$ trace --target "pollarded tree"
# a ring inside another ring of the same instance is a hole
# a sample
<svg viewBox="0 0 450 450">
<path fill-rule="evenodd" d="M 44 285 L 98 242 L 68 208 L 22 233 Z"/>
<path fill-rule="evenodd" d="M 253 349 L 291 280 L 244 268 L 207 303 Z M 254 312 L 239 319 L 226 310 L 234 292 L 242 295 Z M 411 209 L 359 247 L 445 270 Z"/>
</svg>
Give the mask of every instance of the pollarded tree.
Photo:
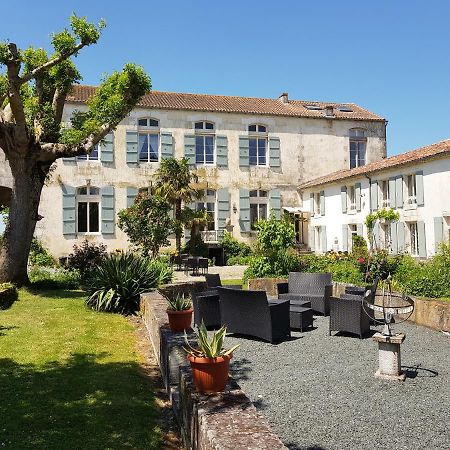
<svg viewBox="0 0 450 450">
<path fill-rule="evenodd" d="M 49 56 L 44 49 L 29 48 L 21 51 L 15 43 L 0 43 L 0 67 L 5 69 L 0 75 L 0 147 L 4 152 L 13 177 L 12 195 L 8 222 L 4 236 L 0 243 L 0 281 L 10 281 L 21 285 L 27 282 L 27 260 L 36 223 L 39 218 L 38 210 L 42 189 L 53 164 L 60 158 L 89 154 L 97 143 L 101 141 L 132 109 L 144 93 L 150 89 L 150 79 L 140 67 L 127 63 L 121 72 L 116 72 L 104 79 L 94 95 L 87 103 L 87 111 L 75 113 L 71 119 L 71 126 L 61 126 L 65 99 L 74 84 L 82 79 L 71 58 L 85 47 L 96 43 L 105 24 L 102 20 L 98 25 L 90 23 L 85 19 L 72 15 L 70 19 L 71 28 L 52 35 L 53 54 Z"/>
</svg>

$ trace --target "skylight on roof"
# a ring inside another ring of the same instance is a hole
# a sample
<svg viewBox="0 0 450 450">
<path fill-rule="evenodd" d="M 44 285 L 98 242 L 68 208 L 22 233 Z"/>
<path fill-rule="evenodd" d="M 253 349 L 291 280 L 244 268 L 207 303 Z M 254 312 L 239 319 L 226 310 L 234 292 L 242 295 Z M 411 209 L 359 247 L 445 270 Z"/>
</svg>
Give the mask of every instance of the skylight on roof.
<svg viewBox="0 0 450 450">
<path fill-rule="evenodd" d="M 353 111 L 350 107 L 343 105 L 340 106 L 339 105 L 337 109 L 342 112 L 353 112 Z"/>
<path fill-rule="evenodd" d="M 309 110 L 322 110 L 323 108 L 321 106 L 317 105 L 304 105 L 305 108 Z"/>
</svg>

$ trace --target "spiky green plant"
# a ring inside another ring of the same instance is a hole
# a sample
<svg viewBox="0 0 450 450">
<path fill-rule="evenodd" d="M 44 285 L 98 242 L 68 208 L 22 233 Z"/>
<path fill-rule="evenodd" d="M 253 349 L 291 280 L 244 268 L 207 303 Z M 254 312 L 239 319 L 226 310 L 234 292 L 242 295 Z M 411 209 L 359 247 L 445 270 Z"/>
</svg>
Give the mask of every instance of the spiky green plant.
<svg viewBox="0 0 450 450">
<path fill-rule="evenodd" d="M 162 284 L 169 282 L 172 277 L 171 271 L 159 261 L 152 260 L 146 257 L 142 257 L 132 253 L 121 253 L 111 254 L 93 270 L 87 282 L 89 296 L 86 301 L 87 305 L 96 310 L 123 313 L 131 313 L 137 310 L 139 306 L 139 298 L 141 293 L 151 290 Z"/>
<path fill-rule="evenodd" d="M 191 297 L 188 295 L 183 294 L 179 294 L 172 298 L 166 297 L 166 298 L 168 305 L 167 309 L 173 311 L 183 311 L 191 309 L 192 307 Z"/>
<path fill-rule="evenodd" d="M 223 348 L 223 345 L 226 333 L 226 326 L 223 326 L 218 330 L 214 332 L 210 340 L 208 340 L 208 332 L 205 325 L 202 320 L 201 324 L 198 328 L 198 348 L 194 348 L 189 342 L 185 332 L 185 339 L 186 347 L 183 347 L 187 353 L 195 357 L 214 358 L 230 355 L 240 344 L 234 346 L 227 350 Z"/>
</svg>

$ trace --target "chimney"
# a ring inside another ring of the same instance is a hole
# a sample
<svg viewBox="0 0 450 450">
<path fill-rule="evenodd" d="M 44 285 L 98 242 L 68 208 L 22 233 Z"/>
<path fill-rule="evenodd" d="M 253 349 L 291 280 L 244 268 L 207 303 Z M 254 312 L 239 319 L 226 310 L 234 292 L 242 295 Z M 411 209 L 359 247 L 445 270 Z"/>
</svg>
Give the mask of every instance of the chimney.
<svg viewBox="0 0 450 450">
<path fill-rule="evenodd" d="M 283 93 L 279 96 L 278 100 L 285 104 L 287 104 L 289 102 L 288 99 L 288 93 L 286 92 L 284 93 Z"/>
<path fill-rule="evenodd" d="M 325 108 L 325 116 L 330 118 L 335 116 L 334 111 L 333 105 L 327 105 Z"/>
</svg>

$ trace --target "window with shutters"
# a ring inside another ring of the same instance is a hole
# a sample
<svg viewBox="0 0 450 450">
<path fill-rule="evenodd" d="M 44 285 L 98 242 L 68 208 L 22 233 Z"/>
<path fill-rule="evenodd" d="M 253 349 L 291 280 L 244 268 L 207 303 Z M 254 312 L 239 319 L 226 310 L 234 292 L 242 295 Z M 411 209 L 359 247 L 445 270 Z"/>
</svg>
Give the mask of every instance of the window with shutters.
<svg viewBox="0 0 450 450">
<path fill-rule="evenodd" d="M 100 191 L 98 187 L 90 186 L 85 186 L 77 189 L 76 200 L 77 222 L 77 233 L 100 233 Z"/>
<path fill-rule="evenodd" d="M 356 192 L 355 185 L 352 185 L 347 187 L 347 198 L 348 210 L 351 211 L 356 211 L 357 207 L 356 200 Z"/>
<path fill-rule="evenodd" d="M 268 214 L 268 205 L 269 201 L 268 192 L 263 190 L 252 190 L 249 192 L 250 210 L 250 222 L 252 229 L 258 220 L 267 220 Z"/>
<path fill-rule="evenodd" d="M 417 194 L 416 178 L 415 174 L 411 174 L 404 177 L 406 185 L 406 204 L 411 205 L 416 205 L 417 203 L 416 193 Z"/>
<path fill-rule="evenodd" d="M 202 197 L 196 204 L 196 211 L 206 211 L 208 218 L 207 226 L 207 230 L 216 230 L 216 198 L 216 190 L 207 189 L 203 193 Z"/>
<path fill-rule="evenodd" d="M 320 226 L 315 226 L 314 229 L 314 248 L 316 252 L 321 252 L 325 250 L 323 249 L 322 248 L 322 232 L 323 234 L 322 227 Z"/>
<path fill-rule="evenodd" d="M 390 251 L 392 250 L 391 239 L 391 224 L 389 223 L 384 223 L 380 224 L 381 233 L 380 240 L 381 240 L 382 248 L 387 250 Z"/>
<path fill-rule="evenodd" d="M 366 149 L 367 143 L 366 130 L 359 128 L 349 129 L 349 140 L 350 162 L 350 169 L 361 166 L 365 165 L 366 159 Z"/>
<path fill-rule="evenodd" d="M 195 135 L 195 144 L 196 160 L 196 164 L 200 164 L 211 165 L 215 163 L 215 139 L 214 130 L 215 128 L 213 122 L 203 121 L 199 121 L 194 123 Z"/>
<path fill-rule="evenodd" d="M 139 158 L 139 162 L 146 162 L 150 163 L 159 161 L 160 157 L 160 137 L 159 120 L 152 118 L 140 118 L 138 121 L 138 140 Z"/>
<path fill-rule="evenodd" d="M 101 158 L 101 144 L 96 144 L 90 154 L 82 155 L 80 155 L 76 157 L 77 161 L 81 162 L 85 161 L 94 162 L 99 162 Z"/>
<path fill-rule="evenodd" d="M 352 224 L 348 225 L 348 240 L 347 247 L 349 252 L 353 251 L 352 250 L 353 242 L 353 236 L 355 236 L 358 234 L 357 229 L 357 225 L 355 224 Z"/>
<path fill-rule="evenodd" d="M 418 255 L 419 251 L 418 232 L 417 226 L 417 222 L 407 222 L 407 227 L 409 238 L 408 240 L 409 244 L 409 250 L 412 256 L 413 255 Z"/>
<path fill-rule="evenodd" d="M 249 166 L 268 166 L 268 143 L 267 128 L 265 125 L 253 124 L 248 126 L 249 140 Z"/>
<path fill-rule="evenodd" d="M 321 200 L 320 196 L 320 192 L 313 194 L 314 208 L 314 213 L 315 215 L 319 215 L 321 214 L 320 205 L 320 200 Z"/>
<path fill-rule="evenodd" d="M 380 199 L 379 204 L 383 207 L 389 207 L 390 205 L 390 199 L 389 184 L 389 180 L 383 180 L 378 182 L 379 187 L 380 191 Z"/>
</svg>

